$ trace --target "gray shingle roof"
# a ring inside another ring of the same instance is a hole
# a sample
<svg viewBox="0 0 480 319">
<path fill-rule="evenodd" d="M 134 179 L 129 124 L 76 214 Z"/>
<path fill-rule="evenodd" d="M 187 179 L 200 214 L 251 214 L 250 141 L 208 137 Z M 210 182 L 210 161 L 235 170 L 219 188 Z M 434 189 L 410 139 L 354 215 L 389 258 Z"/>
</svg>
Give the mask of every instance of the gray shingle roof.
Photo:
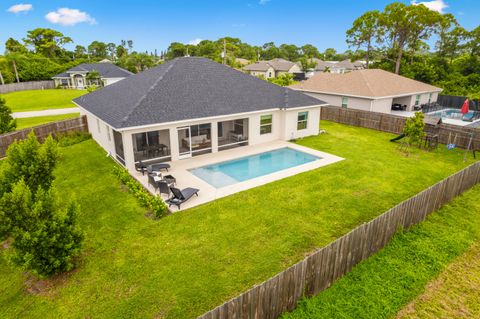
<svg viewBox="0 0 480 319">
<path fill-rule="evenodd" d="M 288 108 L 324 104 L 324 102 L 288 88 L 281 87 L 217 63 L 205 58 L 191 57 L 186 57 L 169 61 L 159 66 L 140 73 L 74 100 L 79 105 L 115 128 L 123 128 L 200 118 L 233 114 L 277 108 Z"/>
<path fill-rule="evenodd" d="M 90 72 L 94 70 L 100 73 L 101 77 L 106 78 L 124 78 L 134 74 L 129 71 L 110 63 L 83 63 L 69 69 L 65 72 L 54 76 L 53 78 L 58 77 L 64 77 L 66 73 L 69 77 L 69 73 L 82 72 Z"/>
<path fill-rule="evenodd" d="M 53 78 L 70 78 L 70 74 L 69 74 L 65 72 L 58 74 L 52 77 Z"/>
</svg>

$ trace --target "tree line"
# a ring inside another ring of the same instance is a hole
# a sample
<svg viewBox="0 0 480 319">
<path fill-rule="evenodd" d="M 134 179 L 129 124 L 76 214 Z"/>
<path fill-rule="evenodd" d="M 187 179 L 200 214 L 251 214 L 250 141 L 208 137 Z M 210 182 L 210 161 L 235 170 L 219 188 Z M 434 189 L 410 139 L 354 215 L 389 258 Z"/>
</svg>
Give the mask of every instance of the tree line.
<svg viewBox="0 0 480 319">
<path fill-rule="evenodd" d="M 107 58 L 118 65 L 135 73 L 140 72 L 155 65 L 160 58 L 156 52 L 138 52 L 133 50 L 133 40 L 122 40 L 119 44 L 96 41 L 91 42 L 87 47 L 76 45 L 74 50 L 65 50 L 65 45 L 74 43 L 71 38 L 56 30 L 45 28 L 38 28 L 27 32 L 25 38 L 20 41 L 10 37 L 5 44 L 5 54 L 0 57 L 0 84 L 24 81 L 47 80 L 53 76 L 81 63 L 97 62 Z"/>
<path fill-rule="evenodd" d="M 364 13 L 353 22 L 352 26 L 346 33 L 346 40 L 351 47 L 363 52 L 367 65 L 373 60 L 372 67 L 379 68 L 442 87 L 445 94 L 458 95 L 466 95 L 480 100 L 480 25 L 469 31 L 462 27 L 452 14 L 441 14 L 422 5 L 408 5 L 399 2 L 395 2 L 386 6 L 383 11 L 372 10 Z M 428 43 L 433 37 L 437 38 L 432 49 Z"/>
<path fill-rule="evenodd" d="M 469 96 L 478 99 L 480 90 L 480 25 L 472 30 L 467 30 L 461 26 L 452 14 L 441 14 L 422 5 L 407 5 L 398 1 L 388 5 L 381 11 L 375 10 L 366 12 L 353 21 L 351 28 L 346 33 L 346 41 L 350 49 L 341 53 L 332 48 L 328 48 L 322 52 L 312 44 L 297 45 L 293 44 L 281 44 L 277 46 L 274 42 L 268 42 L 262 45 L 252 45 L 234 37 L 223 37 L 216 40 L 203 40 L 196 44 L 173 42 L 165 52 L 134 52 L 132 40 L 122 40 L 119 44 L 94 41 L 86 47 L 76 44 L 74 51 L 64 50 L 64 45 L 73 43 L 72 39 L 55 30 L 40 28 L 29 31 L 22 41 L 10 38 L 5 45 L 5 55 L 0 57 L 0 70 L 5 82 L 24 81 L 49 79 L 54 75 L 82 62 L 96 62 L 106 58 L 111 60 L 118 65 L 133 72 L 140 72 L 166 60 L 186 56 L 201 56 L 238 68 L 242 66 L 238 58 L 246 59 L 251 62 L 281 58 L 300 63 L 304 69 L 315 67 L 311 62 L 312 58 L 340 61 L 345 59 L 366 61 L 367 67 L 383 69 L 444 88 L 444 94 Z M 434 36 L 436 40 L 434 47 L 428 46 Z"/>
</svg>

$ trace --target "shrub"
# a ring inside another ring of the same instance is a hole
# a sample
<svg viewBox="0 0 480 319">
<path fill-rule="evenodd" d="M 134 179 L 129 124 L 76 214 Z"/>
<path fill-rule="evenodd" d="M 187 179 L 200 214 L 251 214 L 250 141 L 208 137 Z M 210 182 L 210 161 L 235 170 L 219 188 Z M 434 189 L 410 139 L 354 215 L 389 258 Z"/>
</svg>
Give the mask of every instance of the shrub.
<svg viewBox="0 0 480 319">
<path fill-rule="evenodd" d="M 91 93 L 92 92 L 96 91 L 98 88 L 98 86 L 94 84 L 91 85 L 87 87 L 87 92 Z"/>
<path fill-rule="evenodd" d="M 5 100 L 0 97 L 0 134 L 2 134 L 14 131 L 16 128 L 16 121 L 11 115 L 12 111 L 11 110 L 6 104 Z"/>
<path fill-rule="evenodd" d="M 12 245 L 14 252 L 11 260 L 23 269 L 41 277 L 47 277 L 73 268 L 73 258 L 79 254 L 84 235 L 77 226 L 76 221 L 78 206 L 72 202 L 64 208 L 60 205 L 54 187 L 44 192 L 40 187 L 33 202 L 29 188 L 22 181 L 15 185 L 12 192 L 13 198 L 22 214 L 23 221 L 14 227 L 13 235 L 14 241 Z M 17 200 L 21 198 L 25 199 L 21 203 Z"/>
<path fill-rule="evenodd" d="M 0 196 L 11 190 L 12 185 L 23 179 L 26 185 L 35 193 L 40 186 L 43 189 L 49 189 L 54 179 L 53 171 L 57 163 L 59 153 L 57 144 L 50 135 L 41 145 L 35 135 L 32 130 L 24 141 L 17 141 L 10 145 L 7 151 L 7 157 L 1 167 L 0 176 Z"/>
<path fill-rule="evenodd" d="M 424 120 L 424 114 L 421 112 L 416 112 L 414 116 L 410 118 L 407 118 L 405 125 L 402 132 L 406 135 L 408 145 L 418 144 L 423 136 L 425 136 L 424 129 L 425 125 Z"/>
<path fill-rule="evenodd" d="M 124 185 L 126 185 L 130 192 L 137 198 L 141 205 L 152 211 L 156 218 L 161 218 L 167 214 L 168 210 L 166 205 L 162 198 L 158 196 L 153 195 L 146 190 L 141 184 L 130 175 L 126 169 L 122 168 L 115 164 L 114 169 L 114 173 Z"/>
</svg>

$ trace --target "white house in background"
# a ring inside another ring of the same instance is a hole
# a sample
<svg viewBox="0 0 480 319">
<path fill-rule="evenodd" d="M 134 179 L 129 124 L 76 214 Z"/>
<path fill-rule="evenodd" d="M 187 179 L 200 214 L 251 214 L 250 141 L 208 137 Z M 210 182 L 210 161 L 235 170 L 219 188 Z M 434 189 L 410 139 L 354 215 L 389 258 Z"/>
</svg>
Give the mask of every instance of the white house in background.
<svg viewBox="0 0 480 319">
<path fill-rule="evenodd" d="M 114 158 L 132 171 L 138 161 L 153 162 L 175 161 L 204 154 L 220 152 L 232 148 L 271 142 L 278 140 L 286 140 L 319 134 L 320 107 L 324 102 L 297 91 L 275 85 L 204 58 L 194 57 L 185 57 L 172 60 L 102 89 L 75 99 L 74 103 L 80 107 L 81 113 L 87 116 L 89 129 L 94 139 Z"/>
<path fill-rule="evenodd" d="M 242 69 L 253 76 L 262 76 L 267 79 L 271 78 L 275 78 L 283 74 L 288 73 L 295 75 L 303 73 L 299 65 L 293 62 L 284 59 L 277 58 L 267 61 L 259 61 L 252 64 L 247 65 Z"/>
<path fill-rule="evenodd" d="M 83 63 L 69 69 L 63 73 L 56 75 L 52 78 L 55 82 L 56 86 L 79 89 L 84 89 L 93 84 L 100 86 L 107 86 L 117 82 L 126 78 L 133 74 L 133 73 L 117 66 L 109 62 L 101 62 L 99 63 Z M 94 71 L 98 72 L 100 75 L 100 79 L 96 80 L 88 79 L 88 74 Z"/>
<path fill-rule="evenodd" d="M 370 111 L 386 113 L 390 113 L 393 108 L 409 111 L 420 109 L 421 105 L 437 101 L 438 94 L 442 89 L 431 85 L 378 69 L 366 69 L 364 70 L 357 70 L 343 74 L 325 73 L 318 73 L 306 81 L 290 86 L 292 89 L 300 91 L 326 102 L 331 105 Z"/>
</svg>

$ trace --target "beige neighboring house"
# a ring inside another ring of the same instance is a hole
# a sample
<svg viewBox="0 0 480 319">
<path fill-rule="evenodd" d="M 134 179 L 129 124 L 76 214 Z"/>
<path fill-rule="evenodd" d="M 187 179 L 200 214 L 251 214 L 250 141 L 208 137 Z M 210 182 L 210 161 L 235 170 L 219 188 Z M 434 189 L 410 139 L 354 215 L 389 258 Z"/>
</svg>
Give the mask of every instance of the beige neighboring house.
<svg viewBox="0 0 480 319">
<path fill-rule="evenodd" d="M 239 65 L 243 66 L 242 67 L 247 65 L 250 64 L 250 61 L 246 59 L 242 58 L 235 58 L 235 62 Z"/>
<path fill-rule="evenodd" d="M 243 70 L 254 76 L 262 76 L 267 79 L 271 78 L 275 78 L 281 75 L 286 73 L 295 74 L 303 73 L 299 65 L 293 62 L 283 59 L 277 58 L 267 61 L 259 61 L 255 63 L 244 66 Z"/>
<path fill-rule="evenodd" d="M 365 62 L 359 61 L 351 62 L 349 59 L 341 61 L 325 61 L 315 58 L 310 59 L 317 64 L 314 69 L 307 73 L 307 77 L 310 77 L 317 73 L 321 72 L 340 73 L 345 73 L 350 72 L 356 70 L 360 70 L 365 69 Z"/>
<path fill-rule="evenodd" d="M 342 74 L 330 73 L 318 73 L 306 81 L 290 86 L 293 89 L 300 91 L 334 106 L 364 110 L 385 113 L 391 113 L 393 105 L 401 106 L 406 111 L 413 111 L 420 108 L 421 104 L 436 102 L 439 94 L 443 89 L 425 83 L 404 77 L 393 73 L 378 69 L 367 69 L 363 70 L 358 70 Z"/>
</svg>

